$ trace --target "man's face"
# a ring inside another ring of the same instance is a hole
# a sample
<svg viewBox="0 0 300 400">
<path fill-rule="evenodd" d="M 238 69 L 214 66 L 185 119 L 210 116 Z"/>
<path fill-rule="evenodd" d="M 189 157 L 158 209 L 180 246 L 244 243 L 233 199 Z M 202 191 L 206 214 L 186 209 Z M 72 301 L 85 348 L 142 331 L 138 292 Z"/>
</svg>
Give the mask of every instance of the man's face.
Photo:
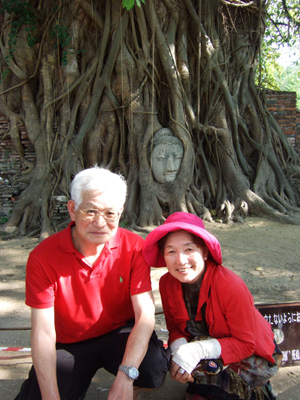
<svg viewBox="0 0 300 400">
<path fill-rule="evenodd" d="M 115 196 L 111 193 L 94 191 L 83 192 L 82 201 L 78 208 L 75 211 L 75 204 L 73 200 L 70 200 L 68 204 L 69 213 L 72 221 L 76 221 L 75 230 L 76 239 L 81 246 L 83 244 L 88 245 L 100 245 L 104 244 L 112 237 L 116 234 L 120 217 L 123 208 L 116 204 Z M 108 215 L 113 212 L 117 212 L 117 217 L 115 221 L 111 222 L 106 220 L 103 215 L 97 215 L 97 212 L 102 212 Z M 95 216 L 91 217 L 92 216 L 94 212 Z"/>
</svg>

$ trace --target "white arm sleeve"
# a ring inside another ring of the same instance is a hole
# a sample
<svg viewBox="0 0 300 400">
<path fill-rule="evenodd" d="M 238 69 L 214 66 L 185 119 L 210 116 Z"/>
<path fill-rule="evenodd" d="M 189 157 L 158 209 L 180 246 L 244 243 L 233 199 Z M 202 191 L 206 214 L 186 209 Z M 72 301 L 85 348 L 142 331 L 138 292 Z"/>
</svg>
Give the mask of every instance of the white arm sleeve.
<svg viewBox="0 0 300 400">
<path fill-rule="evenodd" d="M 181 345 L 177 350 L 173 357 L 173 361 L 189 373 L 191 373 L 198 363 L 203 359 L 216 359 L 220 357 L 221 353 L 221 345 L 217 339 L 210 339 L 208 340 L 197 341 Z"/>
<path fill-rule="evenodd" d="M 174 355 L 176 353 L 180 346 L 181 346 L 188 343 L 186 339 L 184 338 L 179 338 L 175 340 L 171 343 L 170 347 L 171 349 L 171 354 Z"/>
</svg>

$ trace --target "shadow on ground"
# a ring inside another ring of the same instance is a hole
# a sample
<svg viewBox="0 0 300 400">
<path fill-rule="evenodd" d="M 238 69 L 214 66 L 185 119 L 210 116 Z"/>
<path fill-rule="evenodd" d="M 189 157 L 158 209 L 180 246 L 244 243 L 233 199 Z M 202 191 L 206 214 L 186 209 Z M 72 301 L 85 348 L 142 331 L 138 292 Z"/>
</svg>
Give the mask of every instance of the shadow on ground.
<svg viewBox="0 0 300 400">
<path fill-rule="evenodd" d="M 17 394 L 23 381 L 27 376 L 32 363 L 30 352 L 11 351 L 13 352 L 0 351 L 0 374 L 1 396 L 1 400 L 13 400 Z M 277 400 L 300 400 L 300 366 L 281 368 L 278 374 L 272 379 L 273 389 L 277 395 Z M 184 400 L 185 386 L 171 380 L 168 373 L 164 385 L 159 389 L 142 395 L 142 399 L 147 400 Z M 109 389 L 113 381 L 114 377 L 104 370 L 99 370 L 95 376 L 86 397 L 86 400 L 103 400 L 107 399 Z"/>
</svg>

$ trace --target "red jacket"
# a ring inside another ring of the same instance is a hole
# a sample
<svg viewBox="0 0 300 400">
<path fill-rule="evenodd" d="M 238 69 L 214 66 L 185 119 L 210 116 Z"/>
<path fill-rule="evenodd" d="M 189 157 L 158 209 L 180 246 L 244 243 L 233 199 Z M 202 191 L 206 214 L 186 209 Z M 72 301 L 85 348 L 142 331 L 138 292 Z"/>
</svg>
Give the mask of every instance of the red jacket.
<svg viewBox="0 0 300 400">
<path fill-rule="evenodd" d="M 255 307 L 252 296 L 243 280 L 229 269 L 208 260 L 200 291 L 196 320 L 202 320 L 201 308 L 206 301 L 207 305 L 205 316 L 210 336 L 217 338 L 221 346 L 221 356 L 225 365 L 238 362 L 252 355 L 253 353 L 274 363 L 272 356 L 275 347 L 273 333 L 269 324 Z M 169 344 L 180 337 L 184 337 L 188 340 L 192 339 L 186 330 L 186 323 L 189 318 L 183 296 L 181 283 L 167 272 L 160 280 L 160 292 L 167 325 L 169 332 Z"/>
</svg>

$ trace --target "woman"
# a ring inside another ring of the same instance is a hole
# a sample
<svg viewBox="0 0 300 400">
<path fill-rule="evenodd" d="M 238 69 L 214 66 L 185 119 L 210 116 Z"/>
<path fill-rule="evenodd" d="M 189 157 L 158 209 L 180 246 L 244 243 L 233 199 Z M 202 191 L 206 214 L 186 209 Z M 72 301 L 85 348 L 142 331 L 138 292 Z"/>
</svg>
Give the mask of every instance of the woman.
<svg viewBox="0 0 300 400">
<path fill-rule="evenodd" d="M 167 267 L 168 271 L 160 280 L 160 292 L 169 335 L 169 344 L 172 352 L 171 377 L 177 381 L 189 384 L 185 399 L 247 399 L 256 400 L 275 399 L 268 379 L 277 373 L 280 359 L 279 349 L 275 352 L 274 336 L 270 326 L 255 307 L 252 296 L 242 279 L 222 265 L 222 257 L 220 245 L 217 239 L 206 230 L 201 219 L 195 215 L 183 212 L 177 212 L 168 217 L 164 223 L 152 231 L 146 238 L 143 252 L 145 260 L 153 267 Z"/>
</svg>

